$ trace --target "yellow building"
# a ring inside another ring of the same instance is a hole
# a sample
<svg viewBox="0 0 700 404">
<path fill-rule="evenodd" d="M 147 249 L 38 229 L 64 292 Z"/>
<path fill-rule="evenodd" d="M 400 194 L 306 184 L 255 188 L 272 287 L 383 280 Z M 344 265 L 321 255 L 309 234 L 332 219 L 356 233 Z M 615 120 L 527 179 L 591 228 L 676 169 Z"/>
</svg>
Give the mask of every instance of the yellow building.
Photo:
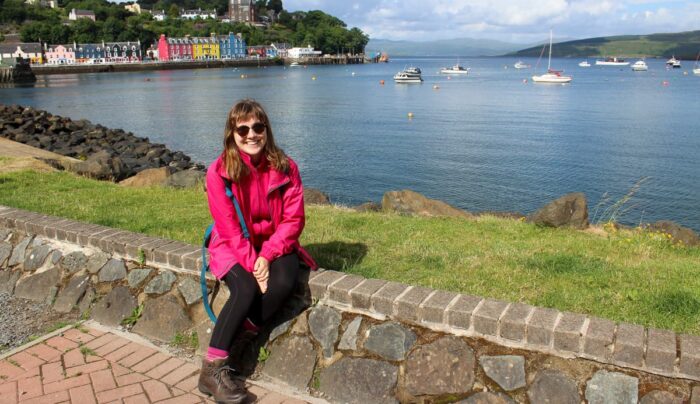
<svg viewBox="0 0 700 404">
<path fill-rule="evenodd" d="M 193 59 L 198 60 L 205 60 L 220 59 L 220 49 L 219 42 L 213 33 L 211 37 L 198 37 L 192 38 Z"/>
</svg>

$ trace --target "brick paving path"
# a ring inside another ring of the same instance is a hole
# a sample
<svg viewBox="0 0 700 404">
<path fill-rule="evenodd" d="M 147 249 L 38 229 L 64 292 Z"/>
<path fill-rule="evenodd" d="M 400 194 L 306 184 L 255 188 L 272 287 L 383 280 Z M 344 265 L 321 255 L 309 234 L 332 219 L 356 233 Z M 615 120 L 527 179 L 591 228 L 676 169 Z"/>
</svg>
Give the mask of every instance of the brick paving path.
<svg viewBox="0 0 700 404">
<path fill-rule="evenodd" d="M 197 390 L 199 366 L 153 348 L 109 332 L 102 331 L 90 326 L 80 326 L 51 337 L 19 351 L 0 361 L 0 400 L 3 404 L 66 403 L 118 403 L 129 404 L 152 403 L 213 403 Z M 299 404 L 306 402 L 292 398 L 249 383 L 249 402 Z"/>
</svg>

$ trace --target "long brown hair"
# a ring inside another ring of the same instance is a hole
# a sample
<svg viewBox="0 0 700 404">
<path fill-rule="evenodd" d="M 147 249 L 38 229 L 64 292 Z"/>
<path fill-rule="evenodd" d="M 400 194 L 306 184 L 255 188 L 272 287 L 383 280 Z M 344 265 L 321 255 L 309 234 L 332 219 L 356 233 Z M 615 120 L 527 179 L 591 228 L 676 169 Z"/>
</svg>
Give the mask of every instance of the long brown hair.
<svg viewBox="0 0 700 404">
<path fill-rule="evenodd" d="M 241 159 L 238 148 L 235 142 L 235 130 L 238 121 L 239 122 L 254 118 L 265 124 L 267 133 L 266 142 L 263 150 L 264 156 L 275 170 L 282 172 L 286 172 L 289 167 L 289 161 L 286 155 L 281 149 L 276 146 L 271 126 L 267 115 L 262 106 L 254 100 L 250 99 L 243 99 L 235 104 L 228 113 L 225 129 L 224 138 L 224 150 L 222 154 L 222 160 L 226 171 L 233 182 L 237 182 L 242 177 L 248 174 L 248 169 Z"/>
</svg>

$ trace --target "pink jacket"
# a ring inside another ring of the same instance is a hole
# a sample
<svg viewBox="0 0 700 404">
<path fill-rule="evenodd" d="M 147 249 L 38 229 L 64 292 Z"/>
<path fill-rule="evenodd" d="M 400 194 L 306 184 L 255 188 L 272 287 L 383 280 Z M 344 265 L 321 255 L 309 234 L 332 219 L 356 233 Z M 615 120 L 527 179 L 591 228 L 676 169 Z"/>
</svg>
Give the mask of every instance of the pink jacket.
<svg viewBox="0 0 700 404">
<path fill-rule="evenodd" d="M 220 279 L 238 262 L 249 272 L 253 271 L 254 263 L 258 256 L 263 256 L 271 262 L 281 256 L 296 252 L 300 259 L 314 270 L 319 267 L 311 256 L 301 247 L 298 240 L 305 225 L 303 186 L 297 164 L 289 159 L 290 167 L 287 173 L 280 172 L 270 167 L 255 174 L 265 176 L 259 179 L 268 184 L 265 196 L 266 202 L 256 200 L 252 203 L 267 203 L 272 220 L 273 232 L 267 240 L 263 240 L 258 253 L 251 241 L 243 237 L 239 220 L 232 202 L 225 194 L 225 179 L 230 179 L 223 166 L 221 156 L 208 167 L 206 178 L 207 195 L 211 215 L 215 222 L 209 247 L 210 259 L 210 269 L 213 275 Z M 241 202 L 245 199 L 241 197 L 246 193 L 254 198 L 260 193 L 251 187 L 258 185 L 257 181 L 240 181 L 231 185 L 232 191 L 241 206 L 244 218 L 252 240 L 259 236 L 254 233 L 251 212 Z"/>
</svg>

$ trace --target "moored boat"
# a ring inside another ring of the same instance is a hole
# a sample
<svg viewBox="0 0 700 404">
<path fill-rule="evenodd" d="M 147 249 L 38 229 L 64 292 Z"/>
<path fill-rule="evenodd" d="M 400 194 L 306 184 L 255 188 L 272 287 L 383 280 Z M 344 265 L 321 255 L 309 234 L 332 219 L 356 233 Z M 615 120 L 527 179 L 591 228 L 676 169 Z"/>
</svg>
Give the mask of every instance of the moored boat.
<svg viewBox="0 0 700 404">
<path fill-rule="evenodd" d="M 409 67 L 397 73 L 393 78 L 396 83 L 421 83 L 423 80 L 421 75 L 422 73 L 420 68 L 414 67 Z"/>
<path fill-rule="evenodd" d="M 633 71 L 647 71 L 648 69 L 648 67 L 644 60 L 639 60 L 633 64 L 632 65 L 631 67 Z"/>
<path fill-rule="evenodd" d="M 530 65 L 525 63 L 521 61 L 519 61 L 514 64 L 514 68 L 519 69 L 526 69 L 531 67 Z"/>
<path fill-rule="evenodd" d="M 673 56 L 668 60 L 667 59 L 666 64 L 668 67 L 675 68 L 681 68 L 681 64 L 680 60 L 675 58 L 675 55 L 671 55 Z"/>
<path fill-rule="evenodd" d="M 561 71 L 553 70 L 551 68 L 552 41 L 552 32 L 550 29 L 550 41 L 549 48 L 548 65 L 548 69 L 546 73 L 538 76 L 536 75 L 532 76 L 533 82 L 538 83 L 544 83 L 563 84 L 568 83 L 572 81 L 572 77 L 563 75 Z"/>
<path fill-rule="evenodd" d="M 596 65 L 599 66 L 628 66 L 630 63 L 621 58 L 613 57 L 609 57 L 604 60 L 596 60 Z"/>
<path fill-rule="evenodd" d="M 440 71 L 441 74 L 468 74 L 470 70 L 470 68 L 465 68 L 462 66 L 458 64 L 448 68 L 442 68 Z"/>
<path fill-rule="evenodd" d="M 583 68 L 591 67 L 591 64 L 587 61 L 589 60 L 586 60 L 581 62 L 577 65 L 580 67 L 585 67 Z"/>
</svg>

